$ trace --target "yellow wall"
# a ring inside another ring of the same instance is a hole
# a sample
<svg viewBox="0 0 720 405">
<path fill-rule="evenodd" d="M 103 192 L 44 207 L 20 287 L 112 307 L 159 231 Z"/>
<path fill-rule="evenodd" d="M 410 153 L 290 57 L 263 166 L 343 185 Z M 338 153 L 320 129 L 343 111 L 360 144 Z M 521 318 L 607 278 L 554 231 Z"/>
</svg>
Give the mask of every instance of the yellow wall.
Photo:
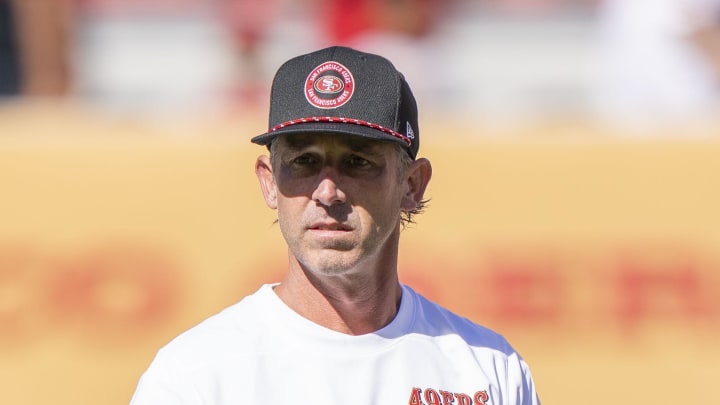
<svg viewBox="0 0 720 405">
<path fill-rule="evenodd" d="M 631 140 L 580 133 L 564 138 L 532 132 L 506 137 L 448 135 L 468 128 L 446 128 L 437 123 L 424 124 L 422 152 L 434 163 L 430 208 L 404 233 L 400 269 L 402 279 L 444 305 L 505 334 L 530 363 L 543 403 L 559 405 L 621 403 L 704 403 L 720 371 L 720 151 L 720 140 Z M 183 330 L 283 273 L 284 252 L 273 214 L 262 202 L 251 165 L 262 149 L 247 142 L 263 125 L 262 113 L 208 122 L 153 125 L 94 116 L 71 109 L 9 108 L 0 111 L 0 376 L 5 404 L 125 404 L 157 348 Z"/>
</svg>

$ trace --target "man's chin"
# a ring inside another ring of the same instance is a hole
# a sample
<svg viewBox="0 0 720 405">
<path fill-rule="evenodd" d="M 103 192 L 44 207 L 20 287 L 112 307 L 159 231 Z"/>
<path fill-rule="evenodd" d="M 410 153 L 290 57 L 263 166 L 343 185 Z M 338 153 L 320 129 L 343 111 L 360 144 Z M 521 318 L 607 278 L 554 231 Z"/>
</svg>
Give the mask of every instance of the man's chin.
<svg viewBox="0 0 720 405">
<path fill-rule="evenodd" d="M 317 274 L 332 275 L 338 275 L 352 271 L 359 261 L 359 259 L 355 253 L 351 251 L 345 251 L 328 249 L 324 249 L 313 256 L 304 262 L 306 267 L 313 272 Z"/>
</svg>

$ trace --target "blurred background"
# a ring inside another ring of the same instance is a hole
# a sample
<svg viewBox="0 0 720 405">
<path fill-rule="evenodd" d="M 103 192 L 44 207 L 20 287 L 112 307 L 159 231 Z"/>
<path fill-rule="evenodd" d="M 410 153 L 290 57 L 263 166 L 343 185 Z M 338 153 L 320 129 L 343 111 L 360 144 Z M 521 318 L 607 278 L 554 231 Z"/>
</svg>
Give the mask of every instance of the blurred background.
<svg viewBox="0 0 720 405">
<path fill-rule="evenodd" d="M 157 349 L 177 334 L 284 274 L 284 248 L 273 214 L 262 201 L 253 171 L 254 158 L 265 151 L 248 140 L 266 129 L 269 86 L 276 68 L 288 58 L 334 43 L 388 56 L 407 77 L 420 104 L 421 153 L 434 163 L 430 208 L 403 235 L 400 269 L 402 280 L 436 301 L 506 335 L 530 364 L 543 404 L 663 403 L 667 401 L 706 404 L 720 371 L 720 77 L 720 0 L 0 0 L 0 381 L 4 404 L 126 404 Z"/>
</svg>

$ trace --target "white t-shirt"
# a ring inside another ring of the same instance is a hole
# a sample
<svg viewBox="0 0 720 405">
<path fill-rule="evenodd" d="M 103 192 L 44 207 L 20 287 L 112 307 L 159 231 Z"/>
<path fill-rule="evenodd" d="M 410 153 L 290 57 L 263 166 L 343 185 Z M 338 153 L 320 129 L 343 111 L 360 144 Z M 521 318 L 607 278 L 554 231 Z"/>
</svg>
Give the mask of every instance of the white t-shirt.
<svg viewBox="0 0 720 405">
<path fill-rule="evenodd" d="M 292 404 L 337 405 L 423 404 L 428 405 L 491 405 L 539 404 L 533 381 L 527 365 L 502 336 L 442 308 L 404 286 L 399 312 L 391 323 L 377 332 L 358 336 L 347 335 L 320 326 L 304 318 L 285 305 L 274 292 L 271 285 L 264 285 L 256 292 L 177 337 L 160 351 L 140 380 L 131 405 L 203 404 L 207 405 Z"/>
</svg>

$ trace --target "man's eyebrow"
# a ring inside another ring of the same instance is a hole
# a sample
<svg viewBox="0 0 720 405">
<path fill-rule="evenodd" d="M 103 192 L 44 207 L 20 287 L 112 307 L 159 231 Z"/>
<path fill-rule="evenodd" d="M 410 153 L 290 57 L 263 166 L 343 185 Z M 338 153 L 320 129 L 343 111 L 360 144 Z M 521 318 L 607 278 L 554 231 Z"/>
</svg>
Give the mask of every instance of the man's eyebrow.
<svg viewBox="0 0 720 405">
<path fill-rule="evenodd" d="M 383 142 L 370 140 L 357 136 L 349 136 L 341 135 L 341 143 L 347 147 L 353 152 L 371 155 L 381 155 L 380 144 Z M 297 135 L 292 137 L 288 137 L 283 140 L 287 149 L 294 151 L 299 151 L 307 148 L 315 144 L 316 140 L 313 136 L 307 135 Z"/>
<path fill-rule="evenodd" d="M 296 136 L 292 137 L 287 137 L 283 140 L 285 143 L 287 148 L 294 150 L 300 150 L 308 147 L 313 144 L 313 140 L 309 137 L 305 136 Z"/>
<path fill-rule="evenodd" d="M 368 140 L 363 138 L 348 138 L 344 143 L 354 152 L 361 153 L 371 155 L 382 155 L 380 146 L 381 142 L 377 141 Z"/>
</svg>

